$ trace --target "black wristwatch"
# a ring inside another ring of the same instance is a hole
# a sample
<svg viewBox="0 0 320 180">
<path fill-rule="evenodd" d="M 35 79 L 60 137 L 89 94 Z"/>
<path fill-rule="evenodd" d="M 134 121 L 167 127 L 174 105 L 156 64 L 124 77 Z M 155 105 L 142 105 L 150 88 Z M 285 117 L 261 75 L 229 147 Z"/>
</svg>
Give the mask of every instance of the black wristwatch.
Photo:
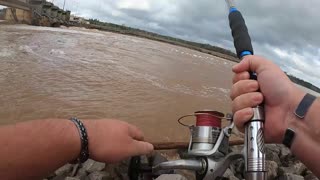
<svg viewBox="0 0 320 180">
<path fill-rule="evenodd" d="M 290 149 L 292 144 L 295 137 L 295 131 L 293 129 L 289 128 L 288 128 L 285 133 L 284 138 L 282 143 L 287 147 Z"/>
</svg>

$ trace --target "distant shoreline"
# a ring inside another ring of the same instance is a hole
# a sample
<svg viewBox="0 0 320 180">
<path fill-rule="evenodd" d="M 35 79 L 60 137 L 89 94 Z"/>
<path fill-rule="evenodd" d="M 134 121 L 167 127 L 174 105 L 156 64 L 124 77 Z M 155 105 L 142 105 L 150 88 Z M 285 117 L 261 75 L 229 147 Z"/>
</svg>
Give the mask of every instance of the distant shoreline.
<svg viewBox="0 0 320 180">
<path fill-rule="evenodd" d="M 91 19 L 88 21 L 92 24 L 86 25 L 80 25 L 80 27 L 85 27 L 89 29 L 99 29 L 97 30 L 112 32 L 117 33 L 144 38 L 157 41 L 179 46 L 187 48 L 218 57 L 232 61 L 238 63 L 240 61 L 233 52 L 225 49 L 207 44 L 203 44 L 184 40 L 167 36 L 160 35 L 155 33 L 149 32 L 142 30 L 110 23 L 106 23 Z M 286 73 L 288 77 L 289 77 L 291 81 L 304 87 L 312 90 L 320 94 L 320 88 L 312 84 L 294 76 L 290 75 Z"/>
</svg>

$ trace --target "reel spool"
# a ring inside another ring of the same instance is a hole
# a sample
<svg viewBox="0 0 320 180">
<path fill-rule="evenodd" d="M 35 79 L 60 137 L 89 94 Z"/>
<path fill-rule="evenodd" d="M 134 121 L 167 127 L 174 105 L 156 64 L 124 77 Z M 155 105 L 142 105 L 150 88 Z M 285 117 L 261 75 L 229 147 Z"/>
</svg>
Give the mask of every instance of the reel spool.
<svg viewBox="0 0 320 180">
<path fill-rule="evenodd" d="M 231 120 L 227 118 L 226 119 L 224 114 L 220 112 L 211 110 L 205 110 L 201 111 L 197 111 L 193 114 L 187 115 L 177 119 L 180 124 L 189 128 L 191 136 L 190 139 L 188 151 L 188 154 L 198 156 L 215 156 L 220 157 L 226 155 L 228 150 L 228 136 L 224 133 L 222 129 L 221 124 L 222 119 Z M 196 121 L 195 125 L 186 125 L 180 121 L 185 118 L 192 116 L 196 116 Z"/>
</svg>

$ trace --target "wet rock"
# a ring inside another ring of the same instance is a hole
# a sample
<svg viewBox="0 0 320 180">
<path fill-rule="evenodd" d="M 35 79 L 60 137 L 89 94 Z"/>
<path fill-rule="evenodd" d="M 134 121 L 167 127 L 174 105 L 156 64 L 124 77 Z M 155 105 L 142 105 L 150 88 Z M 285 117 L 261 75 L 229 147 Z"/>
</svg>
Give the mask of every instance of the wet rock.
<svg viewBox="0 0 320 180">
<path fill-rule="evenodd" d="M 106 163 L 102 163 L 94 161 L 90 159 L 88 160 L 84 163 L 83 162 L 82 168 L 86 170 L 89 174 L 90 173 L 97 171 L 100 171 L 104 169 L 106 165 L 104 164 Z"/>
<path fill-rule="evenodd" d="M 267 159 L 266 163 L 267 177 L 268 180 L 272 180 L 276 178 L 274 177 L 277 177 L 277 173 L 278 165 L 277 163 L 273 161 L 268 161 Z"/>
<path fill-rule="evenodd" d="M 291 174 L 287 173 L 289 174 L 285 174 L 279 177 L 278 180 L 304 180 L 304 177 L 299 175 Z"/>
<path fill-rule="evenodd" d="M 90 174 L 89 173 L 88 180 L 109 180 L 110 178 L 110 174 L 106 172 L 102 171 L 98 172 L 97 170 L 96 172 L 94 172 Z"/>
<path fill-rule="evenodd" d="M 67 164 L 63 166 L 55 171 L 55 175 L 59 176 L 62 175 L 69 175 L 67 174 L 71 173 L 72 169 L 72 165 L 71 164 Z"/>
<path fill-rule="evenodd" d="M 175 174 L 164 174 L 155 179 L 158 180 L 187 180 L 186 178 L 181 175 Z"/>
</svg>

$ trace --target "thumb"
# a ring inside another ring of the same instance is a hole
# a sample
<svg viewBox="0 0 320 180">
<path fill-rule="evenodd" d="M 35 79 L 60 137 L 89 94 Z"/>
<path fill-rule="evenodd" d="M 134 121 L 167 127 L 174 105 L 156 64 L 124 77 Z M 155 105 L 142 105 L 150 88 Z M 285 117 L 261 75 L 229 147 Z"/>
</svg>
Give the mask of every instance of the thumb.
<svg viewBox="0 0 320 180">
<path fill-rule="evenodd" d="M 267 60 L 262 57 L 253 55 L 248 55 L 250 56 L 245 56 L 243 60 L 238 64 L 233 67 L 232 70 L 235 73 L 240 73 L 246 71 L 256 72 L 258 74 L 266 67 L 268 67 L 271 63 L 271 62 Z"/>
<path fill-rule="evenodd" d="M 136 156 L 150 154 L 153 150 L 154 149 L 153 145 L 147 142 L 141 141 L 133 140 L 133 143 L 130 149 L 129 149 L 131 156 Z"/>
</svg>

